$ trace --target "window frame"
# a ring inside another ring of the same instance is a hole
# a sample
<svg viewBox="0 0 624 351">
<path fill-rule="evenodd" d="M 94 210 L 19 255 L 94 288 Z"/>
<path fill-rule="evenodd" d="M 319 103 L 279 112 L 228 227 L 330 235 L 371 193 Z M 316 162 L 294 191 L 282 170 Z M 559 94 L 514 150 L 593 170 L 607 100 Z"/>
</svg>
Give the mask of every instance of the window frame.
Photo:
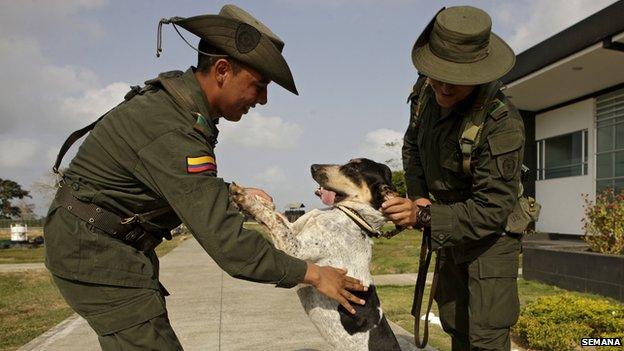
<svg viewBox="0 0 624 351">
<path fill-rule="evenodd" d="M 596 161 L 596 178 L 594 183 L 597 192 L 607 187 L 624 189 L 624 174 L 620 175 L 616 175 L 616 156 L 624 154 L 624 142 L 619 148 L 617 144 L 617 132 L 618 128 L 624 128 L 624 89 L 620 89 L 598 96 L 595 100 L 595 111 L 596 149 L 595 157 Z M 599 168 L 598 158 L 605 155 L 610 156 L 609 161 L 611 172 L 609 176 L 598 177 L 600 173 Z M 600 130 L 610 130 L 610 148 L 602 150 L 597 149 L 600 145 Z M 621 185 L 616 187 L 616 183 Z"/>
<path fill-rule="evenodd" d="M 536 180 L 538 181 L 583 176 L 588 175 L 588 161 L 589 157 L 588 152 L 588 129 L 582 129 L 571 132 L 560 134 L 537 140 L 536 141 L 537 158 L 536 159 L 537 168 L 536 173 Z M 577 164 L 568 165 L 556 167 L 546 168 L 546 163 L 547 159 L 546 157 L 547 141 L 564 136 L 576 134 L 576 133 L 580 133 L 581 139 L 581 154 L 580 156 L 581 162 Z M 559 176 L 553 177 L 551 176 L 547 177 L 547 171 L 549 170 L 569 168 L 574 166 L 580 166 L 581 174 Z"/>
</svg>

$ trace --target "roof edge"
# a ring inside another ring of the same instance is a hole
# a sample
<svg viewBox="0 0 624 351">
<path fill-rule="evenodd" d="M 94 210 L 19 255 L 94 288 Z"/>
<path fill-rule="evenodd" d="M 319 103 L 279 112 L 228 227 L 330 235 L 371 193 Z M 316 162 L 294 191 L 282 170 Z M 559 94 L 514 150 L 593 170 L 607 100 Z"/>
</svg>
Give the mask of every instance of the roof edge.
<svg viewBox="0 0 624 351">
<path fill-rule="evenodd" d="M 500 79 L 504 84 L 508 84 L 586 48 L 614 35 L 624 32 L 624 0 L 619 0 L 614 3 L 560 32 L 518 54 L 514 68 Z"/>
</svg>

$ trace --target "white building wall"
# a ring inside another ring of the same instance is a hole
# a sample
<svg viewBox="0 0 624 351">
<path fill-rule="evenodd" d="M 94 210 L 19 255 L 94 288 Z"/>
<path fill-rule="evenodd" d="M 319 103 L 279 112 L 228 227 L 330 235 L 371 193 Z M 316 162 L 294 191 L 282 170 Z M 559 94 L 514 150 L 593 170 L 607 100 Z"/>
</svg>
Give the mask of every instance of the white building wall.
<svg viewBox="0 0 624 351">
<path fill-rule="evenodd" d="M 595 197 L 595 103 L 593 97 L 561 108 L 536 115 L 535 126 L 535 138 L 539 140 L 585 129 L 588 129 L 588 175 L 582 176 L 566 177 L 536 181 L 536 200 L 543 205 L 539 220 L 536 226 L 536 230 L 544 232 L 572 234 L 583 234 L 581 220 L 584 216 L 582 194 L 589 194 L 590 198 Z"/>
</svg>

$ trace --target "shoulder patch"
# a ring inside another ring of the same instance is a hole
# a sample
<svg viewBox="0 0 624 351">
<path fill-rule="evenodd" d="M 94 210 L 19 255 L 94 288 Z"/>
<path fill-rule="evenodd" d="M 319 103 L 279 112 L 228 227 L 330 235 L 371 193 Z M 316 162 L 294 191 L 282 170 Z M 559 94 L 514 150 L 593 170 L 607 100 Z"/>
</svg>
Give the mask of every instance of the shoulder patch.
<svg viewBox="0 0 624 351">
<path fill-rule="evenodd" d="M 508 114 L 509 110 L 507 106 L 499 99 L 497 98 L 492 101 L 489 108 L 488 113 L 493 119 L 497 121 Z"/>
<path fill-rule="evenodd" d="M 187 173 L 191 174 L 207 172 L 217 173 L 217 168 L 216 161 L 214 156 L 208 155 L 202 155 L 200 156 L 187 156 L 186 159 L 187 169 Z"/>
</svg>

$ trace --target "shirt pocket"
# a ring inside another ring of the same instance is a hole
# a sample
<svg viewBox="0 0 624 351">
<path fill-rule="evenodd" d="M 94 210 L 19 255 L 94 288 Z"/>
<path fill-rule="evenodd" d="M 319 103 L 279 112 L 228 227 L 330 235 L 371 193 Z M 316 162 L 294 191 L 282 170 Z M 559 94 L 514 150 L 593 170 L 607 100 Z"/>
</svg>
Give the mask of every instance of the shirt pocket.
<svg viewBox="0 0 624 351">
<path fill-rule="evenodd" d="M 446 169 L 452 172 L 457 173 L 462 173 L 462 168 L 461 161 L 459 153 L 459 143 L 448 138 L 444 143 L 441 149 L 440 155 L 441 159 L 441 166 Z"/>
<path fill-rule="evenodd" d="M 460 180 L 462 184 L 472 176 L 466 175 L 463 170 L 462 163 L 463 158 L 459 146 L 459 142 L 455 140 L 451 139 L 447 139 L 442 146 L 440 151 L 441 165 L 445 170 L 449 171 L 449 176 L 447 180 Z"/>
</svg>

